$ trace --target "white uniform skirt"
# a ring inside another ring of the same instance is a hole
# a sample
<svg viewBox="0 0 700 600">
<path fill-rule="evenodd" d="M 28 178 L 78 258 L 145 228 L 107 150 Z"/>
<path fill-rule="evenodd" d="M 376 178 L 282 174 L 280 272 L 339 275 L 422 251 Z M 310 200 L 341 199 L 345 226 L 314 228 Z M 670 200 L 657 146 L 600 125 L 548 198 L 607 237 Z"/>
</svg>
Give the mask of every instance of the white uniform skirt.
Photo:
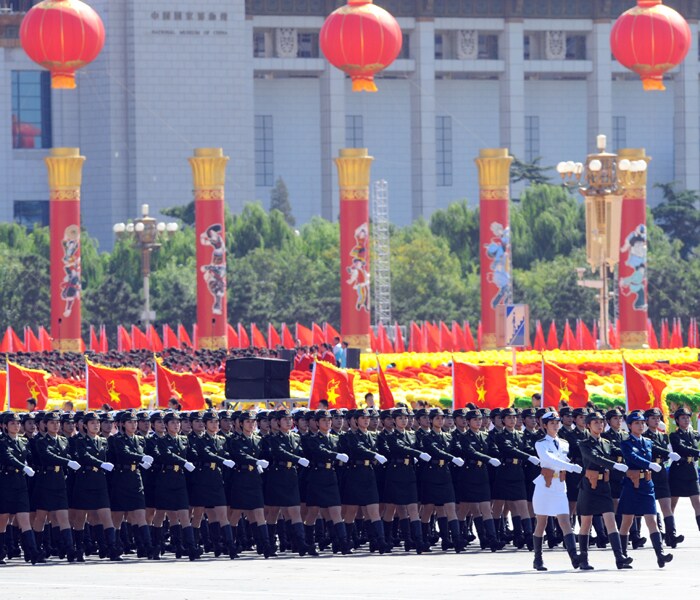
<svg viewBox="0 0 700 600">
<path fill-rule="evenodd" d="M 544 476 L 540 475 L 534 480 L 535 488 L 532 501 L 534 513 L 540 516 L 556 516 L 562 514 L 569 514 L 569 507 L 566 490 L 566 482 L 559 480 L 558 476 L 552 477 L 551 487 L 546 487 Z"/>
</svg>

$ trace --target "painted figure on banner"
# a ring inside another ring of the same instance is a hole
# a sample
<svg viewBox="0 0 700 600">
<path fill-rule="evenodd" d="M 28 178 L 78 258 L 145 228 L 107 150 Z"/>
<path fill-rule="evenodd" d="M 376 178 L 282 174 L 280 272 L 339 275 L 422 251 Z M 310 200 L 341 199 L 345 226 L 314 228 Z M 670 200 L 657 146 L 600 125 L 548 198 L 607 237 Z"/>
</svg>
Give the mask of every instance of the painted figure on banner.
<svg viewBox="0 0 700 600">
<path fill-rule="evenodd" d="M 508 301 L 511 295 L 511 276 L 509 270 L 510 236 L 510 227 L 504 227 L 501 223 L 493 222 L 490 226 L 493 236 L 490 242 L 486 246 L 487 256 L 491 259 L 490 270 L 488 274 L 488 280 L 497 286 L 498 290 L 492 299 L 491 304 L 493 308 L 503 303 Z"/>
<path fill-rule="evenodd" d="M 65 304 L 63 316 L 68 317 L 71 315 L 74 303 L 80 298 L 81 283 L 80 260 L 80 228 L 76 225 L 70 225 L 65 229 L 62 242 L 63 248 L 63 256 L 62 261 L 65 274 L 61 287 L 61 297 Z"/>
<path fill-rule="evenodd" d="M 367 223 L 363 223 L 354 232 L 355 244 L 350 253 L 352 260 L 351 266 L 347 267 L 349 278 L 346 282 L 353 287 L 357 294 L 356 311 L 364 310 L 369 312 L 369 299 L 370 275 L 368 267 L 368 256 L 369 228 Z"/>
<path fill-rule="evenodd" d="M 208 289 L 213 298 L 213 303 L 212 312 L 215 314 L 222 314 L 223 306 L 223 299 L 226 289 L 226 282 L 225 239 L 223 235 L 223 226 L 220 224 L 213 224 L 204 232 L 200 235 L 200 244 L 207 246 L 211 246 L 212 250 L 211 261 L 207 264 L 202 266 L 201 269 Z"/>
<path fill-rule="evenodd" d="M 646 271 L 647 249 L 647 238 L 646 227 L 644 224 L 640 224 L 627 236 L 620 250 L 621 254 L 627 253 L 627 257 L 624 264 L 633 270 L 631 274 L 620 278 L 620 284 L 623 294 L 628 295 L 633 294 L 636 298 L 633 306 L 635 310 L 647 310 L 646 291 Z"/>
</svg>

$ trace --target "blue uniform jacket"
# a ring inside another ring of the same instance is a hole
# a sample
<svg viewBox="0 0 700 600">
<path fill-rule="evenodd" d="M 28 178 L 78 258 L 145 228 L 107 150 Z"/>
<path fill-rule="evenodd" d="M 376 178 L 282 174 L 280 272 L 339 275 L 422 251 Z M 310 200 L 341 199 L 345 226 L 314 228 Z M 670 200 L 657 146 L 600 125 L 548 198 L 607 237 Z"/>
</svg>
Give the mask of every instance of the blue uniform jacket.
<svg viewBox="0 0 700 600">
<path fill-rule="evenodd" d="M 630 434 L 628 439 L 622 441 L 620 445 L 624 460 L 630 470 L 650 470 L 649 466 L 653 461 L 653 443 L 648 438 L 636 438 Z M 642 478 L 639 482 L 639 487 L 634 490 L 637 494 L 650 495 L 654 495 L 654 486 L 653 481 Z M 634 489 L 632 480 L 627 477 L 623 481 L 623 488 L 629 488 Z M 639 514 L 649 514 L 640 512 Z"/>
</svg>

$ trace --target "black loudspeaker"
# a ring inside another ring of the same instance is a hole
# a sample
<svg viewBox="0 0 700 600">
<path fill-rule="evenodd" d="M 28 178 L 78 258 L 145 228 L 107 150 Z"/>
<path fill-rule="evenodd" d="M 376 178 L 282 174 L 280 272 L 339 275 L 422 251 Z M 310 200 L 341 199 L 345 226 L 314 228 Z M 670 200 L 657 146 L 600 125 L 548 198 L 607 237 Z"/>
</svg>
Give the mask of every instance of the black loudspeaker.
<svg viewBox="0 0 700 600">
<path fill-rule="evenodd" d="M 229 359 L 226 363 L 226 375 L 225 394 L 227 399 L 238 400 L 250 400 L 289 398 L 290 391 L 289 384 L 289 377 L 291 370 L 291 363 L 286 360 L 250 357 L 250 358 Z"/>
<path fill-rule="evenodd" d="M 346 364 L 346 368 L 355 369 L 360 369 L 360 357 L 361 351 L 357 348 L 347 348 Z"/>
</svg>

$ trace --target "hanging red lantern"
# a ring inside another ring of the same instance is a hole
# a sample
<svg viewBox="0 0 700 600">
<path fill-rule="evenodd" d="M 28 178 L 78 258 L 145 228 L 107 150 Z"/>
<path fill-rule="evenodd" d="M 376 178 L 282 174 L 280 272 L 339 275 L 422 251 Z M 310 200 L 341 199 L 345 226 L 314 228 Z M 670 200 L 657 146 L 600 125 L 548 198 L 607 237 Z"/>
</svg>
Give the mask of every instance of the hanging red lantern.
<svg viewBox="0 0 700 600">
<path fill-rule="evenodd" d="M 339 8 L 329 15 L 320 31 L 320 47 L 330 63 L 351 77 L 353 91 L 377 92 L 374 81 L 374 74 L 383 70 L 395 60 L 401 50 L 402 42 L 402 32 L 396 19 L 384 9 L 373 4 L 373 0 L 348 0 L 348 5 Z"/>
<path fill-rule="evenodd" d="M 95 10 L 80 0 L 44 0 L 30 9 L 23 19 L 20 30 L 20 38 L 23 49 L 32 60 L 51 72 L 52 88 L 59 89 L 75 89 L 75 71 L 87 65 L 97 57 L 104 46 L 105 34 L 103 22 Z"/>
<path fill-rule="evenodd" d="M 611 45 L 613 54 L 620 64 L 640 75 L 645 90 L 664 90 L 663 75 L 683 61 L 689 51 L 692 39 L 690 27 L 683 17 L 675 10 L 663 4 L 662 0 L 637 0 L 637 6 L 628 10 L 617 19 L 611 30 Z"/>
</svg>

